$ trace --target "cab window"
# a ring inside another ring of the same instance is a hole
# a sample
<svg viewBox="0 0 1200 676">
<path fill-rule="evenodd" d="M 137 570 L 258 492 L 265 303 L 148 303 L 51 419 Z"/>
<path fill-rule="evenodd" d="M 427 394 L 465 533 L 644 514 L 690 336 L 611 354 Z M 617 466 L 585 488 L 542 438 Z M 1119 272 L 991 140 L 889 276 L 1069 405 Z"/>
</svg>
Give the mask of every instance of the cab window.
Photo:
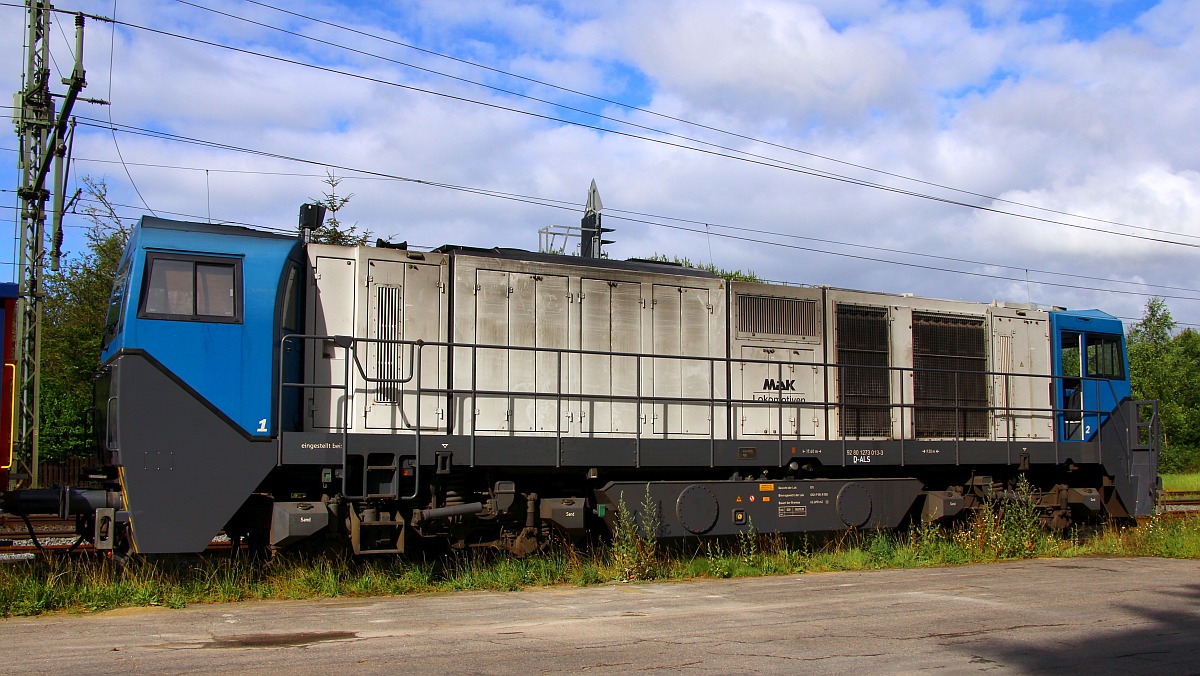
<svg viewBox="0 0 1200 676">
<path fill-rule="evenodd" d="M 241 323 L 241 260 L 226 258 L 151 254 L 147 258 L 145 280 L 138 318 L 234 323 Z"/>
<path fill-rule="evenodd" d="M 1114 379 L 1124 379 L 1125 373 L 1120 335 L 1088 334 L 1087 339 L 1087 357 L 1086 361 L 1087 375 L 1091 377 Z"/>
</svg>

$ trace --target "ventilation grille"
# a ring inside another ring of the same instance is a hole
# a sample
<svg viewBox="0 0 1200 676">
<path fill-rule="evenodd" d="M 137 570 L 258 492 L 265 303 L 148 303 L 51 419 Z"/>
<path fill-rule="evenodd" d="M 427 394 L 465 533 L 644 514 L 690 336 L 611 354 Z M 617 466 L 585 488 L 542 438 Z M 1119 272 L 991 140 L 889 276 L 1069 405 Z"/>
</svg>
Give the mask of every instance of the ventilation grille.
<svg viewBox="0 0 1200 676">
<path fill-rule="evenodd" d="M 793 337 L 814 338 L 818 337 L 818 303 L 813 300 L 793 299 L 759 296 L 739 295 L 737 299 L 738 307 L 738 331 L 743 334 L 772 335 Z"/>
<path fill-rule="evenodd" d="M 1012 336 L 1007 334 L 996 334 L 994 358 L 995 370 L 1000 373 L 1007 374 L 1013 372 Z M 995 404 L 997 408 L 1007 409 L 1009 405 L 1007 388 L 1013 386 L 1009 378 L 997 377 L 995 391 Z"/>
<path fill-rule="evenodd" d="M 375 398 L 376 403 L 398 403 L 400 394 L 399 386 L 395 381 L 401 377 L 402 367 L 402 345 L 382 342 L 376 345 L 376 377 L 385 382 L 377 383 Z M 382 341 L 398 340 L 402 339 L 402 320 L 401 291 L 400 287 L 380 286 L 377 289 L 377 332 L 376 337 Z"/>
<path fill-rule="evenodd" d="M 913 312 L 914 387 L 916 436 L 920 438 L 980 438 L 987 437 L 986 336 L 983 318 L 950 316 Z"/>
<path fill-rule="evenodd" d="M 843 438 L 883 437 L 890 435 L 890 388 L 887 309 L 842 305 L 836 307 L 838 382 L 838 393 L 841 406 L 840 425 Z"/>
</svg>

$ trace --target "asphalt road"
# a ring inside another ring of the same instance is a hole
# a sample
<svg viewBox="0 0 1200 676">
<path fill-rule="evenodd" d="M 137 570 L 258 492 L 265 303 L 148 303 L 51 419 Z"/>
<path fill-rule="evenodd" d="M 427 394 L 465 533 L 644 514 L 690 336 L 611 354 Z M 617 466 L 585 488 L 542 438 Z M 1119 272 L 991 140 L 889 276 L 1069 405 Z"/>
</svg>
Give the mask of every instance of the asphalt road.
<svg viewBox="0 0 1200 676">
<path fill-rule="evenodd" d="M 715 673 L 810 673 L 1017 672 L 1173 674 L 1200 673 L 1200 561 L 1148 559 L 1079 559 L 1037 561 L 938 569 L 812 574 L 770 578 L 543 589 L 511 593 L 468 593 L 355 600 L 287 601 L 195 606 L 181 610 L 133 609 L 86 615 L 60 615 L 0 620 L 7 666 L 25 673 L 264 673 L 332 674 L 349 670 L 365 673 L 502 673 L 684 671 Z"/>
</svg>

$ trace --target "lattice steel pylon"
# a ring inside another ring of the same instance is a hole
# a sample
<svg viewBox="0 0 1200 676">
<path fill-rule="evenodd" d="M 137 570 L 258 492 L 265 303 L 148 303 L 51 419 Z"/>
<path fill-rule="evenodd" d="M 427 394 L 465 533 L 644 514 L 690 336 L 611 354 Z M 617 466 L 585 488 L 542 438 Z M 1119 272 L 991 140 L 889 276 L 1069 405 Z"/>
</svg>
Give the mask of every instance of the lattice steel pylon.
<svg viewBox="0 0 1200 676">
<path fill-rule="evenodd" d="M 51 193 L 44 185 L 54 159 L 56 188 L 61 198 L 63 172 L 62 163 L 67 147 L 66 134 L 71 108 L 86 82 L 82 64 L 83 14 L 75 14 L 75 64 L 71 75 L 61 81 L 68 86 L 61 109 L 56 116 L 54 97 L 50 91 L 50 24 L 53 6 L 42 0 L 26 0 L 27 29 L 25 70 L 21 90 L 15 95 L 13 119 L 19 139 L 18 171 L 21 183 L 18 189 L 20 204 L 20 251 L 18 265 L 18 308 L 15 331 L 15 358 L 17 362 L 16 443 L 18 455 L 30 460 L 31 484 L 38 485 L 38 427 L 40 419 L 38 406 L 41 352 L 41 326 L 44 298 L 44 273 L 46 265 L 46 205 Z M 61 213 L 62 200 L 58 199 L 55 206 Z M 55 219 L 56 226 L 62 221 L 60 212 Z"/>
</svg>

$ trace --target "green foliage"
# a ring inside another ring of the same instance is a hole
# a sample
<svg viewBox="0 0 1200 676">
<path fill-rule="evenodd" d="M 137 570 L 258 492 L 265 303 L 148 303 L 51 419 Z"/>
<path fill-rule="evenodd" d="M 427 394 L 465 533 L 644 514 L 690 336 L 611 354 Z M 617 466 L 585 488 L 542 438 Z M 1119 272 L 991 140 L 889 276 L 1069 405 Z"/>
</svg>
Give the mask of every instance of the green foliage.
<svg viewBox="0 0 1200 676">
<path fill-rule="evenodd" d="M 1160 473 L 1163 481 L 1163 487 L 1165 491 L 1179 491 L 1200 492 L 1200 473 Z"/>
<path fill-rule="evenodd" d="M 360 246 L 365 244 L 372 234 L 370 230 L 358 231 L 357 224 L 344 225 L 338 216 L 338 212 L 345 207 L 353 197 L 353 193 L 341 196 L 337 195 L 337 188 L 343 179 L 337 176 L 331 171 L 327 171 L 326 179 L 322 182 L 328 186 L 328 191 L 323 193 L 323 198 L 318 200 L 310 198 L 311 202 L 325 207 L 327 211 L 327 216 L 322 226 L 313 231 L 311 241 L 318 243 L 349 246 Z"/>
<path fill-rule="evenodd" d="M 472 551 L 430 562 L 388 558 L 354 558 L 347 555 L 307 556 L 282 552 L 266 564 L 232 558 L 139 558 L 122 568 L 105 559 L 60 557 L 12 562 L 0 567 L 0 616 L 29 615 L 61 610 L 94 611 L 127 606 L 159 606 L 179 608 L 189 604 L 261 599 L 357 597 L 468 590 L 510 591 L 535 586 L 566 584 L 582 585 L 651 579 L 721 578 L 831 571 L 959 565 L 1033 557 L 1118 556 L 1153 556 L 1200 559 L 1200 516 L 1148 520 L 1136 527 L 1106 526 L 1085 539 L 1053 535 L 1037 527 L 1037 514 L 1030 503 L 1019 498 L 1029 488 L 1020 486 L 1006 497 L 991 502 L 971 518 L 955 526 L 917 525 L 902 533 L 883 531 L 853 531 L 815 539 L 757 534 L 752 528 L 730 538 L 706 540 L 699 545 L 684 541 L 665 546 L 655 537 L 648 541 L 642 531 L 640 514 L 658 514 L 644 507 L 617 520 L 624 533 L 609 546 L 583 555 L 561 545 L 535 557 L 515 558 L 495 552 Z"/>
<path fill-rule="evenodd" d="M 130 231 L 122 224 L 108 199 L 105 181 L 84 177 L 84 190 L 91 198 L 90 205 L 82 209 L 91 222 L 86 236 L 87 250 L 66 257 L 60 270 L 48 272 L 45 277 L 46 298 L 43 317 L 39 444 L 40 459 L 45 462 L 90 455 L 91 449 L 90 425 L 88 415 L 92 397 L 92 377 L 99 364 L 101 341 L 108 301 L 119 260 Z"/>
<path fill-rule="evenodd" d="M 758 282 L 762 281 L 753 271 L 731 270 L 719 268 L 713 264 L 698 264 L 685 257 L 671 256 L 655 253 L 645 260 L 676 264 L 684 267 L 708 271 L 730 281 Z"/>
<path fill-rule="evenodd" d="M 973 515 L 970 527 L 959 530 L 954 536 L 955 542 L 963 548 L 971 559 L 998 559 L 1029 558 L 1042 555 L 1053 547 L 1054 539 L 1039 523 L 1039 511 L 1034 502 L 1030 485 L 1022 475 L 1014 490 L 1004 495 L 988 499 Z"/>
<path fill-rule="evenodd" d="M 615 515 L 610 553 L 612 566 L 615 572 L 615 579 L 622 581 L 638 581 L 655 579 L 659 568 L 659 556 L 658 533 L 660 526 L 657 502 L 651 499 L 648 483 L 639 513 L 634 513 L 626 506 L 622 492 Z"/>
<path fill-rule="evenodd" d="M 1159 469 L 1166 472 L 1186 472 L 1200 469 L 1200 334 L 1189 328 L 1172 336 L 1177 325 L 1163 299 L 1155 298 L 1148 301 L 1142 320 L 1129 327 L 1127 339 L 1133 398 L 1158 400 L 1164 440 Z"/>
</svg>

